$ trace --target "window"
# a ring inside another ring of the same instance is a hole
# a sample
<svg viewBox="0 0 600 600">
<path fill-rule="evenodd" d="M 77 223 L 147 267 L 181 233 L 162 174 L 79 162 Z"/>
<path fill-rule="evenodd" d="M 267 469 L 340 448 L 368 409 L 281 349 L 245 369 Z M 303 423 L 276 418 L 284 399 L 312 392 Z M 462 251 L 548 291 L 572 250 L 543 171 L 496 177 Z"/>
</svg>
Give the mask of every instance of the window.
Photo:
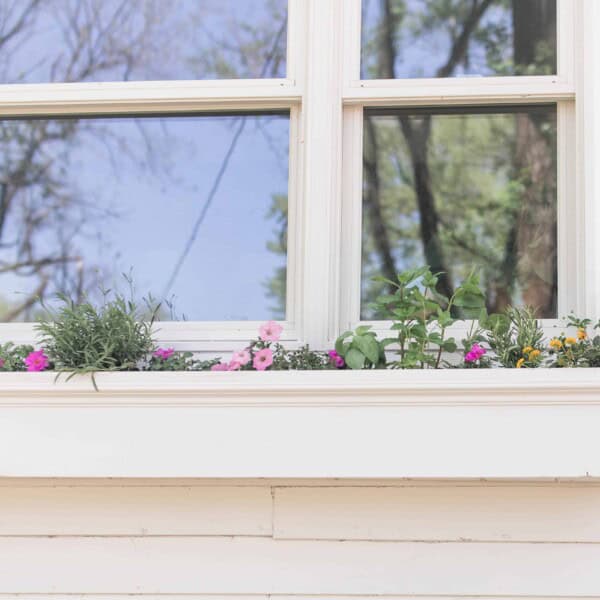
<svg viewBox="0 0 600 600">
<path fill-rule="evenodd" d="M 271 317 L 284 320 L 286 341 L 326 348 L 341 330 L 378 317 L 367 306 L 378 290 L 370 275 L 427 261 L 446 270 L 449 287 L 473 265 L 480 267 L 492 308 L 511 302 L 535 302 L 550 326 L 570 309 L 600 318 L 600 243 L 596 234 L 600 178 L 593 166 L 600 142 L 598 104 L 600 3 L 595 0 L 114 0 L 41 0 L 32 4 L 0 0 L 0 113 L 2 189 L 20 200 L 11 206 L 0 196 L 2 224 L 0 313 L 6 318 L 19 306 L 10 286 L 23 303 L 47 279 L 44 290 L 93 286 L 94 281 L 112 282 L 131 267 L 140 289 L 174 301 L 174 311 L 190 321 L 161 323 L 159 339 L 180 348 L 224 353 L 255 334 L 256 321 Z M 32 338 L 31 325 L 13 322 L 0 324 L 1 334 L 19 341 Z M 37 273 L 8 268 L 20 261 L 69 258 Z M 25 307 L 16 318 L 31 319 L 34 305 Z M 90 270 L 78 280 L 81 263 Z"/>
</svg>

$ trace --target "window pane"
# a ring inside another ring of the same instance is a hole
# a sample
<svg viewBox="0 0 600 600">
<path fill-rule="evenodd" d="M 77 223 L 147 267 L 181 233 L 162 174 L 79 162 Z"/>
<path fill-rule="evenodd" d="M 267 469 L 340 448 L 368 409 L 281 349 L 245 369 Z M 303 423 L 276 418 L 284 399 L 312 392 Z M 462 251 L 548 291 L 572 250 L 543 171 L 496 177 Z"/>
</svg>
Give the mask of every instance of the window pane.
<svg viewBox="0 0 600 600">
<path fill-rule="evenodd" d="M 379 273 L 393 280 L 397 272 L 426 264 L 447 275 L 441 278 L 440 291 L 450 296 L 455 285 L 474 267 L 479 270 L 488 299 L 488 309 L 494 313 L 509 304 L 534 306 L 542 317 L 556 317 L 557 280 L 556 163 L 556 106 L 446 109 L 378 110 L 366 111 L 364 125 L 364 157 L 362 283 L 362 318 L 378 318 L 368 306 L 384 288 L 371 278 Z"/>
<path fill-rule="evenodd" d="M 362 0 L 363 23 L 362 46 L 362 79 L 513 75 L 547 75 L 556 73 L 556 0 Z"/>
<path fill-rule="evenodd" d="M 0 0 L 0 83 L 199 79 L 285 77 L 287 0 Z"/>
<path fill-rule="evenodd" d="M 99 287 L 128 290 L 122 274 L 132 272 L 139 297 L 151 292 L 155 298 L 173 300 L 177 315 L 192 320 L 258 320 L 284 317 L 285 297 L 289 114 L 250 115 L 14 120 L 0 120 L 0 320 L 32 320 L 40 308 L 34 301 L 37 294 L 51 302 L 55 292 L 64 292 L 79 300 L 86 293 L 98 299 Z"/>
</svg>

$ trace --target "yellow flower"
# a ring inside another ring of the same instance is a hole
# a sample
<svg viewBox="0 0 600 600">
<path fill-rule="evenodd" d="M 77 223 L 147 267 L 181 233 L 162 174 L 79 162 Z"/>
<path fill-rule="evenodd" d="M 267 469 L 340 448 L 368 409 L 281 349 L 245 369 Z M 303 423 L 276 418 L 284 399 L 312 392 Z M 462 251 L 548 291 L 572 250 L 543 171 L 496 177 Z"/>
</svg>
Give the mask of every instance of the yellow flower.
<svg viewBox="0 0 600 600">
<path fill-rule="evenodd" d="M 577 341 L 575 338 L 571 337 L 567 337 L 565 340 L 565 345 L 574 345 L 578 342 Z"/>
<path fill-rule="evenodd" d="M 529 357 L 530 360 L 534 360 L 540 356 L 541 352 L 540 350 L 536 349 L 535 349 L 530 352 Z"/>
<path fill-rule="evenodd" d="M 583 340 L 587 339 L 587 334 L 584 328 L 579 328 L 577 333 L 577 337 L 579 340 Z"/>
<path fill-rule="evenodd" d="M 525 362 L 525 360 L 524 358 L 520 358 L 517 362 L 516 364 L 516 368 L 521 368 Z"/>
<path fill-rule="evenodd" d="M 557 338 L 552 338 L 554 339 L 550 340 L 549 345 L 552 349 L 558 350 L 562 348 L 562 344 L 561 340 Z"/>
<path fill-rule="evenodd" d="M 526 346 L 528 347 L 523 348 L 523 354 L 526 355 L 532 352 L 533 348 L 530 346 Z"/>
</svg>

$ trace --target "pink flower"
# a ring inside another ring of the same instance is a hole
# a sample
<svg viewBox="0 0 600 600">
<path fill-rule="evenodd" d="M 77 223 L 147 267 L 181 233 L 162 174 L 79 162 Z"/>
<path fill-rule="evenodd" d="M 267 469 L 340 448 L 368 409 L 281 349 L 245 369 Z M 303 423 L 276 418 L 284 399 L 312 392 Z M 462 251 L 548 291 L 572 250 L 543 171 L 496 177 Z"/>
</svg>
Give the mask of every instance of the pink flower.
<svg viewBox="0 0 600 600">
<path fill-rule="evenodd" d="M 1 358 L 0 359 L 0 369 L 4 367 L 5 363 L 5 360 Z"/>
<path fill-rule="evenodd" d="M 475 342 L 471 348 L 469 352 L 467 352 L 464 358 L 465 362 L 476 362 L 486 354 L 487 350 Z"/>
<path fill-rule="evenodd" d="M 259 329 L 259 336 L 262 341 L 267 342 L 275 342 L 279 341 L 281 334 L 283 330 L 283 327 L 277 323 L 273 321 L 269 321 L 261 326 Z"/>
<path fill-rule="evenodd" d="M 226 363 L 217 363 L 211 367 L 211 371 L 228 371 L 230 366 Z"/>
<path fill-rule="evenodd" d="M 236 371 L 240 369 L 241 368 L 241 364 L 239 362 L 235 361 L 232 360 L 227 366 L 228 366 L 228 371 Z"/>
<path fill-rule="evenodd" d="M 345 367 L 345 362 L 342 356 L 339 355 L 335 350 L 331 350 L 328 354 L 332 362 L 336 368 L 340 369 Z"/>
<path fill-rule="evenodd" d="M 250 359 L 250 353 L 245 349 L 240 351 L 233 353 L 232 358 L 232 362 L 239 363 L 240 366 L 244 366 L 249 363 Z"/>
<path fill-rule="evenodd" d="M 162 360 L 166 360 L 170 358 L 174 353 L 174 349 L 172 348 L 162 349 L 164 348 L 158 348 L 153 354 L 154 357 L 159 358 Z"/>
<path fill-rule="evenodd" d="M 253 363 L 253 365 L 256 370 L 263 371 L 273 364 L 273 354 L 270 348 L 265 348 L 255 353 Z"/>
<path fill-rule="evenodd" d="M 48 357 L 44 354 L 43 350 L 38 350 L 30 353 L 24 360 L 24 362 L 27 367 L 27 371 L 32 372 L 37 372 L 45 370 L 48 367 L 49 361 Z"/>
</svg>

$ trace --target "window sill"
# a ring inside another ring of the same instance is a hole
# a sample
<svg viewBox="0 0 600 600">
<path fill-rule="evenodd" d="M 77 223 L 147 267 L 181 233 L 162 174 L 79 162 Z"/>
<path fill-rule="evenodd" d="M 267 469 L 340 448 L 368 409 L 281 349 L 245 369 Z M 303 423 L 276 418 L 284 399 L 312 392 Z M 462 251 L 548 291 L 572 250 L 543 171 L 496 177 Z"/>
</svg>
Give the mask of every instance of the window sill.
<svg viewBox="0 0 600 600">
<path fill-rule="evenodd" d="M 600 369 L 528 370 L 365 371 L 202 373 L 98 373 L 96 393 L 88 376 L 55 382 L 55 373 L 9 373 L 0 375 L 0 477 L 57 477 L 406 478 L 600 478 Z"/>
</svg>

